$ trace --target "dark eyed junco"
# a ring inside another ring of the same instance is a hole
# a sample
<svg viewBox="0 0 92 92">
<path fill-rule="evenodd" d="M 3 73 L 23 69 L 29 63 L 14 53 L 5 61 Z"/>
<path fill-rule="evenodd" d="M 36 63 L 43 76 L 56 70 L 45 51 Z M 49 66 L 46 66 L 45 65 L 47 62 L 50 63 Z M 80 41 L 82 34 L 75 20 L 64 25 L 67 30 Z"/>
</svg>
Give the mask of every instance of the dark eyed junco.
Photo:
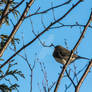
<svg viewBox="0 0 92 92">
<path fill-rule="evenodd" d="M 59 45 L 57 45 L 57 47 L 56 45 L 53 53 L 53 56 L 57 62 L 58 62 L 64 65 L 64 63 L 65 65 L 71 53 L 72 52 L 67 49 Z M 74 53 L 71 59 L 69 64 L 78 59 L 84 59 L 91 60 L 85 57 L 82 57 L 75 54 Z"/>
</svg>

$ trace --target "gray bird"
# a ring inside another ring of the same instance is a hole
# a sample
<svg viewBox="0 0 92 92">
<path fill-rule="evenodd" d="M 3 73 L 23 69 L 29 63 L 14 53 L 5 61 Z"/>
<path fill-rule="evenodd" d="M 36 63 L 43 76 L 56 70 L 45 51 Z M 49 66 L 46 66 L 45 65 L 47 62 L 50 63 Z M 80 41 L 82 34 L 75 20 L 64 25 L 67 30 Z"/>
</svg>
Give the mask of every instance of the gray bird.
<svg viewBox="0 0 92 92">
<path fill-rule="evenodd" d="M 61 64 L 65 65 L 71 53 L 72 52 L 67 49 L 59 45 L 57 45 L 57 47 L 56 45 L 53 53 L 53 56 L 57 62 L 61 63 Z M 74 53 L 71 59 L 69 64 L 73 62 L 78 59 L 84 59 L 91 60 L 85 57 L 82 57 L 75 54 Z"/>
</svg>

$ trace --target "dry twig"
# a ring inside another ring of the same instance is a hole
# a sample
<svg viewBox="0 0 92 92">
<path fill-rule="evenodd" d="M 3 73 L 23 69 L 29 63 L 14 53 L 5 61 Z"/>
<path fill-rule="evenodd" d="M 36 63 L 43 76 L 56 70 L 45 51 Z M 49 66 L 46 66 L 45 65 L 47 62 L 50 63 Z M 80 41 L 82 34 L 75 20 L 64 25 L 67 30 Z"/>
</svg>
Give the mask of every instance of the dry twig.
<svg viewBox="0 0 92 92">
<path fill-rule="evenodd" d="M 62 78 L 64 75 L 64 73 L 68 65 L 73 54 L 76 49 L 80 43 L 83 38 L 86 31 L 88 27 L 89 26 L 92 19 L 92 10 L 88 21 L 80 37 L 78 41 L 71 52 L 71 54 L 68 60 L 67 59 L 67 63 L 64 65 L 59 77 L 57 81 L 56 88 L 55 86 L 54 92 L 57 92 L 58 88 L 60 84 L 60 82 Z"/>
<path fill-rule="evenodd" d="M 0 66 L 0 69 L 5 65 L 14 57 L 21 51 L 25 48 L 27 47 L 40 37 L 40 36 L 50 29 L 53 25 L 57 23 L 67 16 L 78 4 L 84 0 L 79 0 L 76 4 L 71 7 L 73 8 L 71 8 L 61 17 L 55 21 L 53 22 L 45 29 L 40 33 L 31 41 L 22 47 L 14 54 L 4 63 Z M 9 43 L 11 40 L 11 38 L 10 41 L 8 41 L 6 46 L 5 49 Z M 0 57 L 2 55 L 1 53 Z M 5 50 L 4 48 L 3 50 Z M 12 34 L 12 36 L 13 36 L 13 35 Z M 11 37 L 11 36 L 10 35 L 10 37 Z M 3 51 L 2 52 L 3 54 Z"/>
</svg>

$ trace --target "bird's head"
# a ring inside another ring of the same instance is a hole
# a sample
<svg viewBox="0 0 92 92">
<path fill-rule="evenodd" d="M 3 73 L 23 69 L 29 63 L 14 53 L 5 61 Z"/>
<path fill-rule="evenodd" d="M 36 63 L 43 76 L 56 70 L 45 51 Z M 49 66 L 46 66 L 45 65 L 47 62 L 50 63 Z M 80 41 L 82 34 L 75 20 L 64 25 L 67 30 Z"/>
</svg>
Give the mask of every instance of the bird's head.
<svg viewBox="0 0 92 92">
<path fill-rule="evenodd" d="M 65 48 L 59 45 L 57 45 L 56 47 L 55 45 L 55 50 L 63 50 Z"/>
</svg>

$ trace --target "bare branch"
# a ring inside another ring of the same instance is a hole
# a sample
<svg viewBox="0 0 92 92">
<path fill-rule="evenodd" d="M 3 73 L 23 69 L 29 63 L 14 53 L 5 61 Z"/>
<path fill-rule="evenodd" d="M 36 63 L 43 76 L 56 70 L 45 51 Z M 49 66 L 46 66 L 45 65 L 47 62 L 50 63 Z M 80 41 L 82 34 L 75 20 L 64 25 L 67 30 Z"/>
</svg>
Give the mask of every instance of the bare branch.
<svg viewBox="0 0 92 92">
<path fill-rule="evenodd" d="M 86 70 L 80 80 L 76 87 L 75 92 L 79 92 L 80 87 L 82 84 L 84 80 L 88 74 L 88 71 L 89 73 L 91 66 L 92 68 L 92 59 L 89 63 L 89 64 Z"/>
<path fill-rule="evenodd" d="M 0 57 L 1 57 L 7 47 L 11 41 L 17 31 L 22 23 L 29 9 L 34 1 L 35 0 L 30 0 L 29 4 L 28 2 L 27 5 L 21 17 L 15 26 L 11 33 L 4 46 L 1 50 L 0 53 Z"/>
<path fill-rule="evenodd" d="M 74 27 L 85 27 L 85 25 L 79 24 L 73 24 L 69 25 L 65 24 L 67 25 L 63 24 L 60 26 L 51 27 L 50 29 L 54 29 L 58 28 L 67 27 L 73 28 Z M 91 24 L 90 26 L 89 24 L 89 28 L 92 28 Z"/>
<path fill-rule="evenodd" d="M 64 73 L 68 65 L 73 54 L 76 49 L 83 38 L 86 31 L 88 27 L 89 26 L 92 19 L 92 11 L 89 18 L 89 19 L 80 37 L 78 41 L 71 52 L 71 54 L 68 60 L 67 59 L 67 63 L 64 65 L 59 77 L 57 81 L 56 88 L 55 86 L 54 92 L 57 92 L 58 88 L 60 84 L 60 82 L 62 78 L 64 75 Z"/>
<path fill-rule="evenodd" d="M 0 66 L 0 69 L 10 61 L 8 60 L 10 60 L 14 57 L 21 51 L 25 48 L 27 47 L 40 37 L 40 36 L 50 29 L 50 27 L 51 27 L 55 24 L 60 21 L 68 15 L 81 1 L 82 3 L 82 0 L 80 0 L 73 6 L 71 6 L 73 7 L 68 10 L 70 11 L 68 11 L 60 18 L 50 24 L 45 30 L 40 33 L 31 41 L 22 47 L 14 54 L 4 63 Z M 9 45 L 9 42 L 8 43 Z M 0 54 L 0 56 L 1 56 L 1 55 Z"/>
<path fill-rule="evenodd" d="M 67 78 L 68 77 L 72 83 L 75 88 L 76 86 L 74 82 L 68 73 L 66 69 Z"/>
<path fill-rule="evenodd" d="M 68 0 L 68 1 L 64 3 L 50 8 L 41 12 L 37 12 L 37 11 L 33 14 L 26 16 L 26 18 L 25 19 L 30 17 L 34 15 L 42 14 L 46 13 L 51 10 L 57 8 L 58 8 L 65 5 L 70 3 L 72 0 Z M 39 9 L 38 8 L 38 10 L 39 10 Z"/>
</svg>

